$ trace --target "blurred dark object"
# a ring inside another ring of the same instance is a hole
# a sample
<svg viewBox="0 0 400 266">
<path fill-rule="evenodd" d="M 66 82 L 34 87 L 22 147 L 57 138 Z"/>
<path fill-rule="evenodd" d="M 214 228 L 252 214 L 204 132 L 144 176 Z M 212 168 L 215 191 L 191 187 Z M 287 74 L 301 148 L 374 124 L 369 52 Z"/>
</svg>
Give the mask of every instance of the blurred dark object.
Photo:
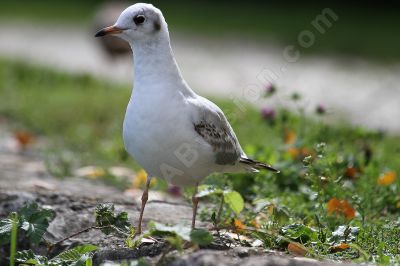
<svg viewBox="0 0 400 266">
<path fill-rule="evenodd" d="M 365 143 L 363 146 L 363 150 L 365 161 L 365 165 L 368 165 L 371 161 L 373 155 L 373 151 L 369 144 Z"/>
<path fill-rule="evenodd" d="M 114 24 L 122 11 L 130 5 L 128 2 L 122 1 L 107 1 L 99 8 L 95 15 L 94 22 L 95 31 L 97 30 Z M 98 39 L 105 52 L 112 58 L 130 53 L 131 50 L 127 42 L 121 39 L 114 36 L 106 36 L 108 37 Z"/>
<path fill-rule="evenodd" d="M 324 105 L 320 104 L 318 104 L 316 108 L 316 113 L 319 115 L 324 115 L 326 112 L 326 107 Z"/>
<path fill-rule="evenodd" d="M 175 197 L 181 197 L 182 195 L 182 191 L 180 187 L 173 185 L 169 185 L 168 190 L 167 190 L 169 194 Z"/>
</svg>

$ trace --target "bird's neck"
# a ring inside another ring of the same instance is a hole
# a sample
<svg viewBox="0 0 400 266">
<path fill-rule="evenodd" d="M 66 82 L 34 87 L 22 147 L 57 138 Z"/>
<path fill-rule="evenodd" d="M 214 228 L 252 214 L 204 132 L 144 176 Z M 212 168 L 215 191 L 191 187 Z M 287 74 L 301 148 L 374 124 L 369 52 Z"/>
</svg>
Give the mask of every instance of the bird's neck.
<svg viewBox="0 0 400 266">
<path fill-rule="evenodd" d="M 167 84 L 178 84 L 184 82 L 178 66 L 172 52 L 169 36 L 165 33 L 153 39 L 137 41 L 131 44 L 134 57 L 134 86 L 135 90 L 147 90 L 156 87 L 155 84 L 164 84 L 164 87 L 172 87 Z"/>
</svg>

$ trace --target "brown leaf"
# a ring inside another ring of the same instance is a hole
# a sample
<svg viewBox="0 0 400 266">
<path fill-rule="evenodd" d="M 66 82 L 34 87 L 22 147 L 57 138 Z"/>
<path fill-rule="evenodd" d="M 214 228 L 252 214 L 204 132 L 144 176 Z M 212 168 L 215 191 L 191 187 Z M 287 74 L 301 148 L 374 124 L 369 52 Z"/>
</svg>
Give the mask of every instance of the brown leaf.
<svg viewBox="0 0 400 266">
<path fill-rule="evenodd" d="M 34 142 L 34 138 L 32 134 L 28 132 L 24 131 L 17 131 L 15 132 L 14 133 L 14 137 L 17 141 L 21 148 L 25 148 Z"/>
<path fill-rule="evenodd" d="M 294 255 L 301 256 L 305 256 L 307 254 L 307 250 L 301 245 L 295 242 L 290 242 L 287 248 L 290 253 Z"/>
<path fill-rule="evenodd" d="M 258 223 L 256 219 L 254 219 L 251 221 L 251 225 L 255 228 L 259 229 L 260 228 L 260 224 Z"/>
<path fill-rule="evenodd" d="M 345 173 L 345 177 L 351 179 L 356 179 L 359 175 L 360 171 L 361 172 L 359 168 L 353 166 L 349 166 L 348 168 L 347 166 Z"/>
<path fill-rule="evenodd" d="M 342 243 L 331 247 L 330 250 L 331 252 L 336 253 L 334 252 L 339 252 L 349 248 L 350 247 L 349 245 L 345 243 Z"/>
<path fill-rule="evenodd" d="M 345 200 L 340 200 L 336 198 L 332 198 L 332 199 L 328 201 L 327 206 L 327 210 L 328 214 L 330 214 L 334 213 L 338 215 L 342 215 L 346 217 L 349 220 L 353 219 L 355 216 L 356 211 L 355 211 L 349 203 Z"/>
</svg>

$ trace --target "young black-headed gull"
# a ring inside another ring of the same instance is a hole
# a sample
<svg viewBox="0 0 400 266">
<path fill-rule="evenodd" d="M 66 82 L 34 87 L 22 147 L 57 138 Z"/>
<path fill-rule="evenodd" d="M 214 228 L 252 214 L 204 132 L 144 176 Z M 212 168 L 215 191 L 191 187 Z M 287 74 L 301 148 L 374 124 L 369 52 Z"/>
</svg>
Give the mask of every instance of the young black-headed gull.
<svg viewBox="0 0 400 266">
<path fill-rule="evenodd" d="M 148 191 L 151 177 L 163 178 L 172 184 L 180 186 L 196 186 L 195 192 L 192 197 L 193 207 L 192 228 L 195 227 L 198 200 L 196 196 L 198 183 L 213 172 L 237 172 L 246 171 L 257 172 L 260 168 L 278 172 L 277 170 L 266 164 L 247 158 L 240 145 L 232 128 L 220 108 L 207 99 L 196 94 L 187 84 L 181 74 L 172 52 L 167 24 L 161 11 L 150 4 L 139 3 L 129 7 L 123 11 L 114 25 L 100 30 L 95 37 L 113 34 L 127 41 L 132 48 L 134 56 L 134 88 L 126 112 L 123 127 L 123 135 L 125 147 L 129 154 L 135 158 L 148 174 L 146 186 L 142 196 L 142 204 L 137 233 L 141 234 L 141 226 L 144 208 L 148 198 Z"/>
</svg>

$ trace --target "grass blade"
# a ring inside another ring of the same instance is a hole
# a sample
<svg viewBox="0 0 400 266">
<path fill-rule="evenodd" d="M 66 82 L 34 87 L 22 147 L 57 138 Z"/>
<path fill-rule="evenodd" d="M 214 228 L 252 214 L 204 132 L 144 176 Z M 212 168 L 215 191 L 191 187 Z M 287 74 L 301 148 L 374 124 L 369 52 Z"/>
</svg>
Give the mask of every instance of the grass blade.
<svg viewBox="0 0 400 266">
<path fill-rule="evenodd" d="M 18 218 L 17 213 L 12 213 L 11 215 L 12 223 L 12 227 L 10 245 L 10 266 L 14 266 L 15 264 L 15 260 L 17 241 L 17 236 Z"/>
</svg>

